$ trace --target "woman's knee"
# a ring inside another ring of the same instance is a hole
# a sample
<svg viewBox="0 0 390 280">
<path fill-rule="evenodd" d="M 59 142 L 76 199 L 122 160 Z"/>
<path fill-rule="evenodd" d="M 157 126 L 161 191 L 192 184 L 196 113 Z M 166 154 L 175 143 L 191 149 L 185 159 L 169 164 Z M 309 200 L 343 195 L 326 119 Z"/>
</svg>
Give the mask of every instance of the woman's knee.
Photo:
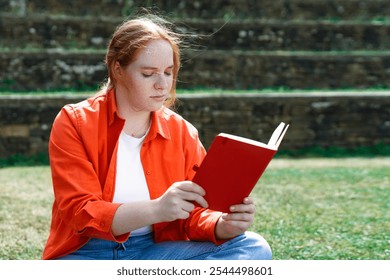
<svg viewBox="0 0 390 280">
<path fill-rule="evenodd" d="M 268 242 L 260 235 L 254 232 L 247 232 L 244 234 L 246 240 L 247 246 L 251 247 L 251 254 L 254 260 L 271 260 L 272 258 L 272 250 Z"/>
</svg>

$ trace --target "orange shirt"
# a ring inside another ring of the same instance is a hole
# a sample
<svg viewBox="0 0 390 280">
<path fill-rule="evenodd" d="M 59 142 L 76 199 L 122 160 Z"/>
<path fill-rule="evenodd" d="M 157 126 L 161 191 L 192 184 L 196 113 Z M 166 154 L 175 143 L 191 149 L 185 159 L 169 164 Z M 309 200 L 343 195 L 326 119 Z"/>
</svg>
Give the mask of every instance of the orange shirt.
<svg viewBox="0 0 390 280">
<path fill-rule="evenodd" d="M 125 121 L 118 116 L 114 90 L 102 93 L 76 104 L 64 106 L 53 123 L 49 145 L 50 161 L 55 199 L 53 205 L 50 233 L 43 254 L 43 259 L 53 259 L 70 253 L 80 248 L 91 238 L 98 238 L 120 242 L 125 242 L 131 233 L 113 237 L 111 226 L 114 215 L 120 204 L 112 203 L 115 185 L 117 142 Z M 198 138 L 197 130 L 189 123 L 173 111 L 164 107 L 158 111 L 152 113 L 152 124 L 141 149 L 141 158 L 151 199 L 159 198 L 175 181 L 191 180 L 194 174 L 193 166 L 200 164 L 205 154 L 205 150 Z M 197 207 L 191 213 L 189 219 L 153 224 L 155 242 L 170 240 L 207 240 L 219 244 L 214 235 L 215 225 L 221 213 Z"/>
</svg>

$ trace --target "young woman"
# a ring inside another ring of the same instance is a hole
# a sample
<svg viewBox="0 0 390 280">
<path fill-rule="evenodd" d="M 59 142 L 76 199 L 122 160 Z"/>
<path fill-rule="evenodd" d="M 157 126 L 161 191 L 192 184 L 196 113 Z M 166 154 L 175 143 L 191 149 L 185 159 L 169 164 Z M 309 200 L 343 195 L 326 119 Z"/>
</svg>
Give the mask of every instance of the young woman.
<svg viewBox="0 0 390 280">
<path fill-rule="evenodd" d="M 109 76 L 108 84 L 94 96 L 79 103 L 64 106 L 54 121 L 50 138 L 49 149 L 55 199 L 53 204 L 50 234 L 43 253 L 43 259 L 270 259 L 272 254 L 267 243 L 260 235 L 247 231 L 254 219 L 255 209 L 253 200 L 248 197 L 240 205 L 233 205 L 230 214 L 208 210 L 203 188 L 190 181 L 194 175 L 193 166 L 200 163 L 205 155 L 205 150 L 198 137 L 197 129 L 169 108 L 175 102 L 175 87 L 180 65 L 179 36 L 171 31 L 165 21 L 155 15 L 128 20 L 117 28 L 108 47 L 106 60 Z"/>
</svg>

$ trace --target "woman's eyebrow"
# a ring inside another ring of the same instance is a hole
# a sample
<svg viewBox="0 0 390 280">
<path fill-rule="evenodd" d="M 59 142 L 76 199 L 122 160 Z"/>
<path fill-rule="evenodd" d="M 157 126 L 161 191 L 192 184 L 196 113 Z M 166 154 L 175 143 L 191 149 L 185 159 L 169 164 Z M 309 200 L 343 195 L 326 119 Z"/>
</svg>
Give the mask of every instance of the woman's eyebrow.
<svg viewBox="0 0 390 280">
<path fill-rule="evenodd" d="M 150 66 L 141 66 L 141 69 L 146 70 L 156 70 L 160 69 L 158 67 Z M 174 68 L 174 65 L 170 65 L 172 66 L 169 66 L 165 69 L 170 69 Z"/>
</svg>

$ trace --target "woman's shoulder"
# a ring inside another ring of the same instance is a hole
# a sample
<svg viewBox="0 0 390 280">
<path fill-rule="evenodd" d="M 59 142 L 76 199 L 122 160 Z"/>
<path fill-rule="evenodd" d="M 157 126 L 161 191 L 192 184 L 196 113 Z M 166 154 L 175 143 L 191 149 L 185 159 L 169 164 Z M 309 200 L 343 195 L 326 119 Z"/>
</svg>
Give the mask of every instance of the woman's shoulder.
<svg viewBox="0 0 390 280">
<path fill-rule="evenodd" d="M 192 126 L 193 125 L 180 114 L 176 112 L 171 109 L 164 106 L 161 109 L 156 112 L 158 116 L 166 121 L 171 122 L 173 125 L 174 123 L 182 125 L 183 124 Z"/>
<path fill-rule="evenodd" d="M 109 108 L 108 101 L 109 98 L 107 93 L 99 92 L 92 96 L 87 96 L 80 100 L 79 102 L 69 103 L 63 106 L 56 118 L 55 121 L 57 123 L 71 122 L 77 124 L 77 126 L 85 126 L 82 124 L 94 122 L 98 121 L 101 117 L 101 112 L 107 112 L 108 106 Z"/>
<path fill-rule="evenodd" d="M 193 133 L 197 134 L 198 133 L 196 127 L 188 120 L 183 117 L 183 116 L 169 108 L 165 107 L 163 107 L 158 111 L 156 112 L 158 117 L 163 121 L 167 123 L 168 127 L 177 129 L 181 131 L 186 130 L 192 134 Z"/>
<path fill-rule="evenodd" d="M 65 104 L 64 109 L 81 110 L 91 110 L 96 109 L 106 102 L 107 100 L 108 102 L 108 94 L 109 93 L 100 91 L 91 96 L 87 96 L 83 97 L 80 101 L 73 103 Z"/>
<path fill-rule="evenodd" d="M 170 119 L 177 121 L 181 121 L 185 119 L 178 113 L 167 107 L 163 106 L 160 110 L 156 111 L 156 113 L 158 116 L 167 120 L 171 120 Z"/>
</svg>

